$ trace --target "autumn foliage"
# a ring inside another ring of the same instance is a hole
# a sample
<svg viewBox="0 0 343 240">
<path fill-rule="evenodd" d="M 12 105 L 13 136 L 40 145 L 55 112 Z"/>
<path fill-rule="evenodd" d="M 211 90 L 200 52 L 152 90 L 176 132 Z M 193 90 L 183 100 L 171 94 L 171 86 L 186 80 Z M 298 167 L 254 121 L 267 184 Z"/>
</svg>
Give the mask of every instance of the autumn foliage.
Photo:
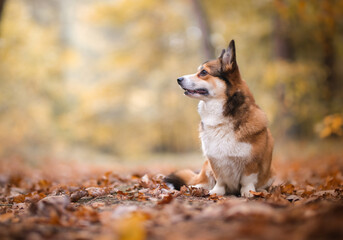
<svg viewBox="0 0 343 240">
<path fill-rule="evenodd" d="M 343 160 L 342 155 L 343 119 L 342 105 L 343 99 L 343 41 L 343 0 L 273 0 L 267 1 L 243 0 L 184 1 L 120 0 L 0 0 L 0 239 L 101 239 L 143 240 L 151 239 L 343 239 Z M 254 198 L 209 195 L 207 191 L 184 186 L 180 191 L 171 190 L 163 182 L 163 176 L 186 166 L 189 162 L 188 154 L 198 162 L 190 167 L 195 170 L 201 166 L 200 144 L 197 130 L 199 119 L 194 99 L 185 98 L 176 83 L 177 77 L 194 72 L 199 64 L 220 53 L 231 39 L 235 39 L 240 70 L 260 107 L 266 112 L 275 141 L 274 169 L 277 180 L 266 192 L 253 192 Z M 307 146 L 315 143 L 313 154 L 307 154 Z M 287 144 L 298 145 L 295 149 L 288 149 Z"/>
<path fill-rule="evenodd" d="M 254 197 L 249 199 L 233 196 L 223 196 L 209 195 L 206 190 L 183 186 L 180 191 L 170 189 L 164 184 L 162 172 L 167 173 L 168 169 L 155 169 L 147 168 L 138 170 L 122 168 L 111 171 L 84 165 L 81 167 L 76 164 L 65 165 L 57 162 L 52 162 L 37 169 L 33 169 L 27 166 L 18 169 L 17 164 L 8 162 L 1 168 L 0 181 L 0 239 L 190 239 L 321 239 L 338 239 L 343 237 L 342 225 L 343 221 L 343 178 L 342 174 L 343 160 L 339 154 L 325 157 L 298 159 L 293 159 L 286 162 L 277 161 L 275 168 L 277 178 L 272 187 L 266 192 L 253 192 Z"/>
</svg>

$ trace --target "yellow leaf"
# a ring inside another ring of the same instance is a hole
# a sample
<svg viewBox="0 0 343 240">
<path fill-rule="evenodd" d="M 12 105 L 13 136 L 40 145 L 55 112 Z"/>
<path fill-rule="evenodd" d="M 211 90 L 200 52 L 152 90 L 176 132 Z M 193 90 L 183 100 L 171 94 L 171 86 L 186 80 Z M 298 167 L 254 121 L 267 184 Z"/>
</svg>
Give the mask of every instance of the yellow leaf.
<svg viewBox="0 0 343 240">
<path fill-rule="evenodd" d="M 148 215 L 144 213 L 140 212 L 134 212 L 125 218 L 119 223 L 118 227 L 119 235 L 121 240 L 142 240 L 146 239 L 146 231 L 144 226 L 144 222 L 148 219 Z"/>
</svg>

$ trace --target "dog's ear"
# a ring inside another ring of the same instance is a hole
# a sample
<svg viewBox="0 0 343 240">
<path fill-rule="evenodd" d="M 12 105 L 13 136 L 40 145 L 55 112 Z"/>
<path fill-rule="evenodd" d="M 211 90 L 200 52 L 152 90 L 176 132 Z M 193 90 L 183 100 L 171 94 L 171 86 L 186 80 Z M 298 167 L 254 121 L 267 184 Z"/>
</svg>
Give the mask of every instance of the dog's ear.
<svg viewBox="0 0 343 240">
<path fill-rule="evenodd" d="M 218 57 L 220 60 L 221 62 L 225 53 L 225 49 L 223 49 L 220 56 Z"/>
<path fill-rule="evenodd" d="M 237 65 L 236 60 L 236 55 L 235 44 L 234 40 L 231 40 L 227 49 L 225 52 L 223 50 L 221 57 L 222 55 L 222 64 L 223 70 L 228 71 L 233 70 L 235 69 Z"/>
</svg>

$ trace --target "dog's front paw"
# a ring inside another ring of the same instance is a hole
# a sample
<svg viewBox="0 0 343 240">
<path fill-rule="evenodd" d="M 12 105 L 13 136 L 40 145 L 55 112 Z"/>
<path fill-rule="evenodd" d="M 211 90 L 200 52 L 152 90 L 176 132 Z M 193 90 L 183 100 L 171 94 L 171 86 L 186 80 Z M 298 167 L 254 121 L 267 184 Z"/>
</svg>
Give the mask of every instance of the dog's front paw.
<svg viewBox="0 0 343 240">
<path fill-rule="evenodd" d="M 214 185 L 216 186 L 211 190 L 209 192 L 210 195 L 216 194 L 217 195 L 225 195 L 225 187 L 223 186 Z"/>
<path fill-rule="evenodd" d="M 254 191 L 254 189 L 246 188 L 247 189 L 243 188 L 241 190 L 241 196 L 243 197 L 250 198 L 254 196 L 250 191 L 250 190 Z"/>
</svg>

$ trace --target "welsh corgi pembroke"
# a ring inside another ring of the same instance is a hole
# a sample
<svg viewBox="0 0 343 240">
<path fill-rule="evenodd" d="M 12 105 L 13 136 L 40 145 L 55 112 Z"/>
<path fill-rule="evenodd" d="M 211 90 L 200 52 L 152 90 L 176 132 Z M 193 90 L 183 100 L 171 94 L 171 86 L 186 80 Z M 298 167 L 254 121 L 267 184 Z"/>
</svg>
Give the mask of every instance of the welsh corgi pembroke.
<svg viewBox="0 0 343 240">
<path fill-rule="evenodd" d="M 250 197 L 254 195 L 249 191 L 260 191 L 270 186 L 273 181 L 271 170 L 271 166 L 273 146 L 273 139 L 267 126 L 268 122 L 266 115 L 255 102 L 254 98 L 246 83 L 241 77 L 236 58 L 235 41 L 231 40 L 228 48 L 223 50 L 220 56 L 216 59 L 205 62 L 200 66 L 195 74 L 185 75 L 178 78 L 177 82 L 184 91 L 186 96 L 200 100 L 197 108 L 201 118 L 199 130 L 203 153 L 206 159 L 199 175 L 190 170 L 180 170 L 166 177 L 165 182 L 178 190 L 183 185 L 190 185 L 207 189 L 213 194 L 221 195 L 228 194 L 240 195 L 244 197 Z"/>
</svg>

